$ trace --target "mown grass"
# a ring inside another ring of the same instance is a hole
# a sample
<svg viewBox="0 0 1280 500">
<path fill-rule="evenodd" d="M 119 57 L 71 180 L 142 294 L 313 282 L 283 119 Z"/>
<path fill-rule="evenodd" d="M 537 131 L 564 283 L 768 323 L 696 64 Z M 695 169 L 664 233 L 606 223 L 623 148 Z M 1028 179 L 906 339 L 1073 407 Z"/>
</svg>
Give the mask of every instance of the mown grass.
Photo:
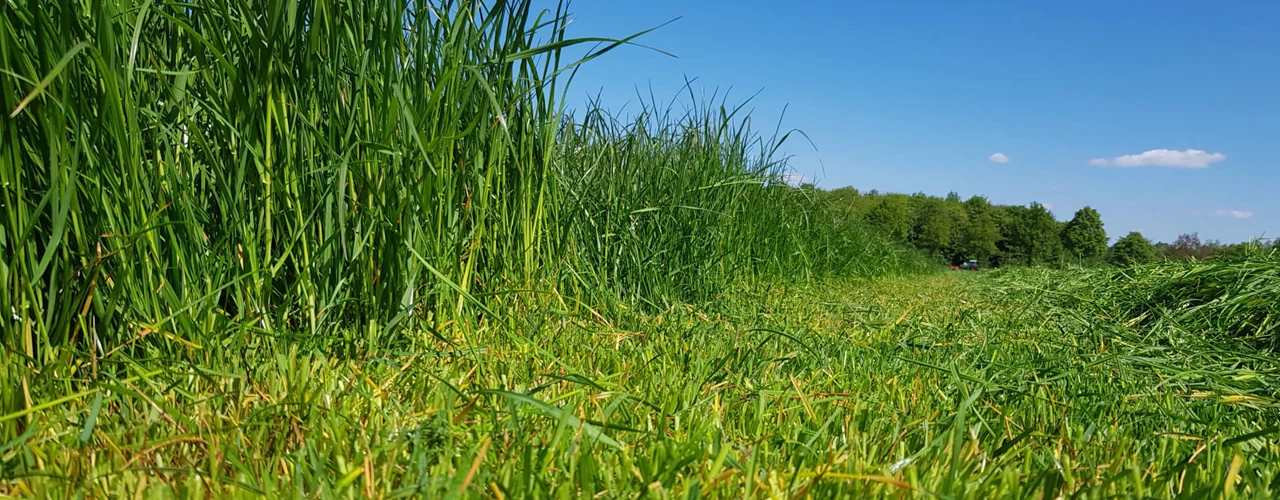
<svg viewBox="0 0 1280 500">
<path fill-rule="evenodd" d="M 1237 339 L 1273 351 L 1280 349 L 1280 279 L 1280 251 L 1255 247 L 1241 255 L 1207 262 L 1188 262 L 1174 265 L 1160 264 L 1115 269 L 1101 268 L 1085 271 L 1063 285 L 1081 300 L 1108 315 L 1129 318 L 1153 331 L 1174 336 L 1210 336 L 1227 339 Z M 1098 287 L 1097 283 L 1107 283 L 1111 286 Z"/>
<path fill-rule="evenodd" d="M 1177 346 L 1154 341 L 1144 325 L 1054 303 L 1053 292 L 1068 273 L 955 275 L 740 289 L 715 312 L 680 306 L 657 314 L 632 315 L 607 325 L 565 313 L 522 322 L 506 333 L 492 328 L 469 332 L 470 345 L 424 344 L 354 360 L 282 345 L 273 353 L 211 352 L 134 381 L 105 380 L 101 390 L 40 412 L 27 432 L 4 449 L 10 493 L 34 492 L 57 496 L 77 490 L 98 495 L 234 495 L 494 497 L 650 497 L 941 496 L 945 497 L 1274 496 L 1279 463 L 1276 403 L 1280 362 L 1246 343 L 1187 334 Z"/>
<path fill-rule="evenodd" d="M 931 274 L 918 257 L 821 208 L 806 191 L 785 186 L 777 146 L 786 135 L 759 136 L 737 109 L 713 100 L 678 110 L 650 103 L 632 120 L 590 108 L 570 118 L 559 96 L 576 61 L 560 61 L 565 46 L 599 42 L 590 59 L 627 41 L 567 38 L 565 8 L 541 13 L 526 2 L 233 1 L 215 5 L 68 0 L 6 3 L 0 37 L 2 255 L 0 305 L 13 319 L 5 324 L 0 421 L 0 485 L 7 494 L 38 496 L 558 497 L 1035 496 L 1272 496 L 1277 470 L 1274 339 L 1275 261 L 1141 268 L 1139 280 L 1108 273 L 1025 271 L 980 276 Z"/>
</svg>

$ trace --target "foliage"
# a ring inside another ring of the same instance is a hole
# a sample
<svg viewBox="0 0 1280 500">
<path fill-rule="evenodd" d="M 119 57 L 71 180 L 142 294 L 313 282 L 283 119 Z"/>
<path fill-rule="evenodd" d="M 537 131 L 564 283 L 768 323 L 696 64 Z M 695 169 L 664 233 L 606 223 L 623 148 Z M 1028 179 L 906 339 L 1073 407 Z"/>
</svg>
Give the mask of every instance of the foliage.
<svg viewBox="0 0 1280 500">
<path fill-rule="evenodd" d="M 1034 202 L 1027 207 L 1017 206 L 1007 207 L 1009 225 L 1003 243 L 1003 250 L 1009 262 L 1027 265 L 1053 264 L 1060 260 L 1062 249 L 1060 224 L 1043 205 Z"/>
<path fill-rule="evenodd" d="M 934 258 L 941 260 L 948 257 L 947 253 L 952 244 L 953 228 L 959 229 L 956 219 L 941 199 L 927 199 L 922 204 L 915 221 L 909 240 L 912 244 Z"/>
<path fill-rule="evenodd" d="M 1155 245 L 1157 255 L 1170 260 L 1184 260 L 1188 259 L 1207 260 L 1222 258 L 1238 258 L 1276 248 L 1280 240 L 1274 239 L 1260 239 L 1230 244 L 1223 243 L 1215 240 L 1201 241 L 1197 233 L 1180 234 L 1172 243 L 1160 243 Z"/>
<path fill-rule="evenodd" d="M 1153 246 L 1144 236 L 1137 232 L 1131 232 L 1116 242 L 1112 247 L 1109 253 L 1108 259 L 1112 264 L 1124 267 L 1153 262 L 1156 258 Z"/>
<path fill-rule="evenodd" d="M 1062 238 L 1064 249 L 1071 258 L 1081 262 L 1094 262 L 1105 257 L 1108 247 L 1108 239 L 1099 213 L 1091 207 L 1086 206 L 1076 212 L 1072 220 L 1067 223 L 1063 231 Z"/>
<path fill-rule="evenodd" d="M 1027 206 L 993 205 L 983 196 L 974 196 L 964 201 L 954 191 L 943 198 L 925 195 L 883 194 L 873 189 L 864 193 L 853 187 L 844 187 L 828 191 L 816 190 L 818 197 L 833 211 L 914 247 L 937 262 L 952 265 L 974 258 L 988 266 L 1015 265 L 1057 265 L 1064 262 L 1092 265 L 1107 261 L 1115 262 L 1115 250 L 1107 248 L 1108 239 L 1101 215 L 1089 205 L 1078 210 L 1070 221 L 1063 223 L 1057 221 L 1047 207 L 1033 202 Z M 1216 241 L 1202 242 L 1195 233 L 1180 235 L 1173 243 L 1155 244 L 1155 255 L 1150 257 L 1130 239 L 1120 249 L 1119 263 L 1127 266 L 1129 256 L 1147 263 L 1158 256 L 1168 259 L 1209 259 L 1238 257 L 1276 245 L 1276 241 L 1258 240 L 1227 245 Z"/>
<path fill-rule="evenodd" d="M 1167 257 L 1175 259 L 1182 259 L 1193 258 L 1202 259 L 1210 255 L 1212 251 L 1211 247 L 1202 243 L 1199 238 L 1198 233 L 1180 234 L 1172 243 L 1168 244 L 1164 253 Z"/>
<path fill-rule="evenodd" d="M 908 198 L 902 195 L 890 195 L 882 198 L 866 216 L 866 220 L 868 224 L 901 241 L 905 241 L 911 234 L 916 216 Z"/>
<path fill-rule="evenodd" d="M 964 256 L 977 259 L 981 262 L 991 262 L 998 254 L 999 250 L 997 246 L 1001 238 L 1000 230 L 995 217 L 994 209 L 985 197 L 973 196 L 964 203 L 963 209 L 968 218 L 966 230 L 963 234 L 959 250 Z"/>
<path fill-rule="evenodd" d="M 943 198 L 924 195 L 883 194 L 873 191 L 863 194 L 853 187 L 820 192 L 822 197 L 831 208 L 903 242 L 908 243 L 939 263 L 955 264 L 972 258 L 996 267 L 1003 264 L 1032 265 L 1057 263 L 1063 256 L 1064 237 L 1062 226 L 1043 205 L 1034 202 L 1029 206 L 993 206 L 985 197 L 976 196 L 964 201 L 954 192 Z"/>
</svg>

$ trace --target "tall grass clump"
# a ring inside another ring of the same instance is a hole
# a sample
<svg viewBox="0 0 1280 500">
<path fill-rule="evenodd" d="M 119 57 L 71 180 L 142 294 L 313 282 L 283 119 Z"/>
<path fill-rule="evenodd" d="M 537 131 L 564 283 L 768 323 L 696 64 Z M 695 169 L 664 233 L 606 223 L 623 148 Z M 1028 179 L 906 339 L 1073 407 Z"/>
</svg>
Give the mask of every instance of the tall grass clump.
<svg viewBox="0 0 1280 500">
<path fill-rule="evenodd" d="M 583 42 L 601 43 L 584 61 L 627 42 L 567 38 L 565 9 L 537 12 L 528 1 L 355 2 L 336 0 L 168 4 L 132 0 L 8 2 L 0 35 L 0 98 L 5 112 L 0 121 L 0 200 L 4 215 L 0 308 L 13 318 L 5 337 L 14 352 L 36 367 L 81 352 L 96 369 L 99 356 L 249 347 L 279 337 L 337 348 L 372 349 L 404 339 L 403 331 L 435 332 L 504 310 L 522 289 L 600 300 L 616 298 L 653 304 L 711 299 L 727 282 L 747 276 L 816 277 L 845 273 L 879 274 L 913 265 L 913 257 L 822 210 L 803 193 L 780 182 L 785 164 L 774 157 L 780 137 L 761 138 L 737 112 L 707 104 L 678 118 L 649 109 L 627 125 L 593 109 L 574 122 L 563 110 L 564 73 L 583 61 L 561 61 L 561 49 Z"/>
<path fill-rule="evenodd" d="M 703 301 L 715 296 L 728 281 L 746 276 L 819 278 L 842 275 L 866 276 L 901 270 L 923 270 L 922 261 L 914 254 L 868 232 L 816 202 L 809 192 L 785 184 L 787 164 L 774 153 L 787 136 L 762 136 L 750 128 L 750 118 L 713 97 L 707 101 L 692 100 L 682 112 L 649 101 L 629 120 L 611 115 L 596 103 L 562 132 L 563 161 L 559 163 L 561 195 L 570 220 L 568 233 L 589 289 L 606 289 L 624 298 L 642 302 Z"/>
<path fill-rule="evenodd" d="M 464 298 L 535 278 L 547 252 L 555 197 L 552 162 L 559 123 L 555 80 L 566 21 L 563 12 L 535 13 L 528 2 L 354 2 L 344 1 L 184 4 L 110 0 L 8 3 L 1 41 L 4 154 L 0 164 L 6 232 L 0 307 L 13 317 L 22 353 L 40 363 L 55 358 L 58 346 L 80 346 L 102 352 L 148 337 L 175 348 L 232 338 L 225 332 L 320 335 L 338 326 L 390 330 L 414 318 L 438 324 L 460 314 Z"/>
</svg>

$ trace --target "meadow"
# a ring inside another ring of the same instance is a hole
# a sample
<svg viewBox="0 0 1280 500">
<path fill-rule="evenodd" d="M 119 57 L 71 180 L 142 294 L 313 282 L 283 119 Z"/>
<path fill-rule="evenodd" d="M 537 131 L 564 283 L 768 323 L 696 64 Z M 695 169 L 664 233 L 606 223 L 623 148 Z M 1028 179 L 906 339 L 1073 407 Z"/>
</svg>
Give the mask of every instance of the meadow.
<svg viewBox="0 0 1280 500">
<path fill-rule="evenodd" d="M 785 132 L 761 133 L 739 105 L 691 91 L 672 106 L 655 100 L 625 118 L 597 106 L 569 110 L 564 97 L 578 65 L 636 43 L 636 38 L 570 38 L 566 5 L 543 12 L 528 2 L 235 1 L 206 5 L 113 0 L 6 3 L 0 34 L 0 207 L 0 309 L 8 314 L 0 357 L 0 494 L 37 497 L 579 498 L 1084 497 L 1273 497 L 1280 488 L 1277 334 L 1280 324 L 1280 253 L 1261 250 L 1230 259 L 1111 268 L 1009 269 L 983 273 L 947 273 L 926 257 L 832 208 L 811 190 L 786 185 Z"/>
</svg>

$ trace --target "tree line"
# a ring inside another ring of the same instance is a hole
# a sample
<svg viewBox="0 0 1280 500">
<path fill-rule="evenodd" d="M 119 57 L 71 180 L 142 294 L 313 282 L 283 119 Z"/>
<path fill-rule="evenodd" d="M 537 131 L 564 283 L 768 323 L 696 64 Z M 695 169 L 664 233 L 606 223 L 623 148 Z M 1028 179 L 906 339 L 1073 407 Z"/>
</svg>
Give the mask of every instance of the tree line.
<svg viewBox="0 0 1280 500">
<path fill-rule="evenodd" d="M 1171 243 L 1154 243 L 1138 232 L 1131 232 L 1110 245 L 1101 213 L 1089 206 L 1079 209 L 1069 221 L 1058 221 L 1048 207 L 1036 202 L 1025 205 L 996 205 L 981 195 L 963 199 L 954 191 L 943 197 L 915 194 L 882 193 L 872 190 L 864 193 L 853 187 L 824 190 L 805 183 L 800 189 L 809 191 L 829 207 L 914 247 L 937 262 L 953 265 L 975 258 L 984 266 L 1023 265 L 1100 264 L 1131 265 L 1165 259 L 1195 258 L 1202 260 L 1244 254 L 1252 248 L 1264 246 L 1261 242 L 1226 244 L 1215 241 L 1201 242 L 1197 234 L 1184 234 Z"/>
</svg>

